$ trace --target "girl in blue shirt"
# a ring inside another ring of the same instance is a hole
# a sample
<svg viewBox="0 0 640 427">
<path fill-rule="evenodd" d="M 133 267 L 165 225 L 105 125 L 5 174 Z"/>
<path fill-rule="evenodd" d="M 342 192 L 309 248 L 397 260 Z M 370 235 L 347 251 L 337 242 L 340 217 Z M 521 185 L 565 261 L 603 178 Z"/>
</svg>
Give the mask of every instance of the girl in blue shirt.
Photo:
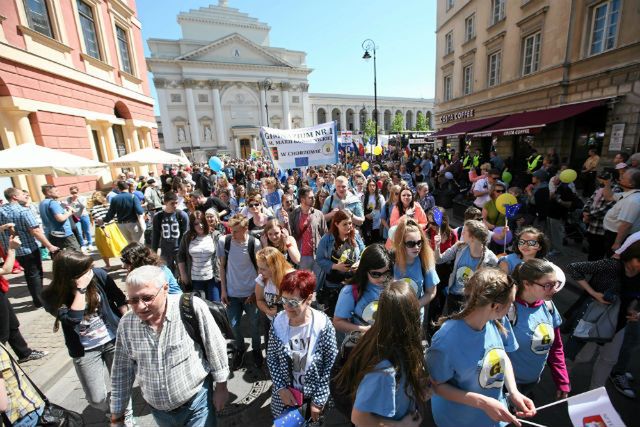
<svg viewBox="0 0 640 427">
<path fill-rule="evenodd" d="M 361 339 L 350 355 L 345 365 L 336 378 L 337 388 L 353 398 L 353 408 L 351 412 L 351 422 L 357 426 L 379 426 L 400 425 L 410 427 L 418 427 L 422 420 L 420 414 L 428 395 L 428 377 L 425 367 L 421 341 L 422 335 L 419 319 L 419 304 L 414 292 L 405 281 L 396 281 L 389 284 L 380 294 L 378 314 L 385 321 L 376 322 Z"/>
<path fill-rule="evenodd" d="M 437 290 L 436 286 L 440 281 L 435 269 L 434 255 L 428 240 L 421 227 L 414 219 L 404 218 L 399 222 L 393 238 L 393 249 L 395 254 L 394 279 L 404 280 L 411 286 L 419 300 L 421 319 L 424 314 L 424 308 L 434 297 Z"/>
<path fill-rule="evenodd" d="M 367 247 L 362 254 L 359 265 L 354 275 L 351 285 L 344 286 L 340 292 L 334 313 L 333 322 L 335 329 L 340 332 L 347 333 L 356 331 L 366 332 L 375 322 L 379 296 L 383 289 L 384 285 L 391 275 L 391 260 L 389 254 L 382 244 L 374 244 Z"/>
<path fill-rule="evenodd" d="M 514 252 L 498 259 L 498 266 L 507 274 L 511 275 L 516 267 L 523 262 L 537 258 L 543 258 L 547 255 L 549 247 L 549 243 L 543 232 L 533 227 L 525 227 L 516 234 L 513 245 Z"/>
<path fill-rule="evenodd" d="M 464 287 L 466 302 L 461 312 L 440 319 L 441 328 L 435 333 L 426 357 L 427 364 L 435 394 L 432 398 L 432 411 L 435 422 L 439 427 L 491 427 L 504 426 L 510 423 L 520 425 L 515 417 L 529 417 L 535 415 L 535 408 L 532 401 L 520 393 L 517 387 L 512 366 L 507 353 L 515 351 L 518 347 L 509 323 L 505 317 L 515 298 L 516 285 L 502 270 L 486 267 L 475 272 Z M 503 390 L 505 384 L 511 401 L 517 409 L 515 416 L 509 412 Z"/>
</svg>

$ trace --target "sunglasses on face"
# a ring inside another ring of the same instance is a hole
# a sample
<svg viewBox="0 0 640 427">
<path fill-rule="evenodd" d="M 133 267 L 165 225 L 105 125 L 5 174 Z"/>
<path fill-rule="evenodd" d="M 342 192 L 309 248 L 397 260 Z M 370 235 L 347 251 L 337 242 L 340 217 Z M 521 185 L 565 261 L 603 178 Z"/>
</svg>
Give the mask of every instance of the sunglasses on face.
<svg viewBox="0 0 640 427">
<path fill-rule="evenodd" d="M 382 272 L 378 271 L 371 271 L 367 273 L 374 279 L 378 279 L 384 276 L 389 276 L 390 274 L 390 270 L 386 270 Z"/>
<path fill-rule="evenodd" d="M 163 285 L 154 296 L 149 296 L 149 295 L 138 297 L 133 297 L 126 300 L 126 303 L 130 305 L 134 306 L 138 304 L 142 301 L 143 302 L 145 306 L 153 302 L 163 288 L 164 287 Z"/>
<path fill-rule="evenodd" d="M 281 295 L 280 299 L 283 305 L 289 306 L 289 307 L 293 308 L 297 308 L 306 300 L 300 300 L 293 298 L 287 298 Z"/>
<path fill-rule="evenodd" d="M 250 207 L 256 207 L 261 206 L 257 203 L 251 203 L 247 205 Z"/>
<path fill-rule="evenodd" d="M 406 247 L 408 248 L 421 247 L 422 245 L 422 240 L 418 240 L 414 241 L 406 241 L 404 242 Z"/>
<path fill-rule="evenodd" d="M 526 245 L 532 247 L 538 246 L 539 244 L 540 243 L 536 240 L 527 240 L 519 239 L 518 242 L 518 246 L 522 246 Z"/>
<path fill-rule="evenodd" d="M 547 292 L 553 289 L 559 288 L 561 286 L 561 282 L 560 281 L 556 281 L 554 282 L 550 282 L 542 284 L 537 282 L 532 282 L 535 284 L 543 288 Z"/>
<path fill-rule="evenodd" d="M 498 189 L 494 190 L 496 193 L 505 193 L 505 190 L 503 189 Z"/>
</svg>

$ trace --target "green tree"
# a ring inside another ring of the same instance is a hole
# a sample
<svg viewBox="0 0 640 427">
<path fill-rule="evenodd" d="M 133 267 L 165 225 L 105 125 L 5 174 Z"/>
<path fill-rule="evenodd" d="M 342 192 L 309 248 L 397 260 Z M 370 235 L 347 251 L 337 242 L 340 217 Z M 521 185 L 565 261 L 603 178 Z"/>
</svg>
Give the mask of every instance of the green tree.
<svg viewBox="0 0 640 427">
<path fill-rule="evenodd" d="M 371 119 L 368 119 L 365 124 L 363 132 L 364 135 L 367 140 L 371 137 L 375 137 L 376 130 L 375 121 Z"/>
<path fill-rule="evenodd" d="M 422 132 L 431 130 L 430 129 L 429 124 L 425 115 L 420 111 L 417 113 L 416 124 L 416 130 L 418 131 L 422 131 Z"/>
<path fill-rule="evenodd" d="M 403 131 L 403 116 L 401 112 L 397 112 L 395 116 L 391 125 L 391 132 L 394 133 L 399 133 Z"/>
</svg>

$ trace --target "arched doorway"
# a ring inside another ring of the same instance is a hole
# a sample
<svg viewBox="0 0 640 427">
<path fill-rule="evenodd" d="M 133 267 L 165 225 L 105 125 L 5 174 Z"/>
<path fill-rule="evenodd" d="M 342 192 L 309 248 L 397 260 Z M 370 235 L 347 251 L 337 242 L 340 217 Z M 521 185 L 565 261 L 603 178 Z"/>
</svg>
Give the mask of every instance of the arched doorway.
<svg viewBox="0 0 640 427">
<path fill-rule="evenodd" d="M 340 131 L 342 131 L 340 117 L 341 112 L 340 111 L 338 108 L 334 108 L 331 113 L 331 120 L 336 122 L 336 128 Z"/>
<path fill-rule="evenodd" d="M 360 111 L 359 115 L 360 125 L 360 129 L 362 130 L 366 129 L 365 128 L 367 117 L 367 112 L 365 108 L 363 107 Z"/>
<path fill-rule="evenodd" d="M 355 126 L 354 121 L 354 111 L 351 109 L 347 109 L 346 114 L 346 125 L 347 129 L 345 130 L 353 131 Z"/>
<path fill-rule="evenodd" d="M 326 116 L 327 118 L 326 110 L 323 108 L 319 108 L 317 112 L 317 124 L 319 124 L 326 123 L 327 121 Z"/>
<path fill-rule="evenodd" d="M 391 111 L 387 109 L 387 110 L 384 111 L 384 122 L 383 120 L 384 125 L 384 129 L 389 130 L 391 129 L 392 122 L 392 118 Z"/>
<path fill-rule="evenodd" d="M 413 121 L 413 111 L 409 110 L 406 112 L 405 125 L 405 129 L 409 130 L 413 129 L 414 126 Z"/>
<path fill-rule="evenodd" d="M 240 154 L 242 159 L 246 159 L 250 157 L 251 155 L 251 144 L 249 139 L 243 138 L 244 139 L 240 139 Z"/>
</svg>

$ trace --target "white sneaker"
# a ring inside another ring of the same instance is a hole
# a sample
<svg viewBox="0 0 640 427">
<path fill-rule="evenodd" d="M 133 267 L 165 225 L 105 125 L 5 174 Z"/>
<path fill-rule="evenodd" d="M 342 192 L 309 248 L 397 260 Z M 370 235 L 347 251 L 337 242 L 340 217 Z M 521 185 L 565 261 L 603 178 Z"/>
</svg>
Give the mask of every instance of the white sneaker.
<svg viewBox="0 0 640 427">
<path fill-rule="evenodd" d="M 616 375 L 612 374 L 609 377 L 616 390 L 628 398 L 635 399 L 636 395 L 634 391 L 629 382 L 629 378 L 623 374 Z"/>
</svg>

